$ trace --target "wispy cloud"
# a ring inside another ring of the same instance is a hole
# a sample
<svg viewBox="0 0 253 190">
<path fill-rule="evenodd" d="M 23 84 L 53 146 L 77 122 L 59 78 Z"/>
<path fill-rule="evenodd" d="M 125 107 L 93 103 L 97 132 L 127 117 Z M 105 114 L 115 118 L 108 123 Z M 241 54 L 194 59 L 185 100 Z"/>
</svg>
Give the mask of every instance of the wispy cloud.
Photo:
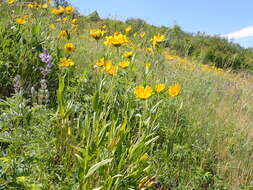
<svg viewBox="0 0 253 190">
<path fill-rule="evenodd" d="M 248 26 L 250 27 L 246 27 L 234 32 L 224 35 L 221 36 L 229 39 L 237 39 L 249 37 L 253 36 L 253 26 Z"/>
</svg>

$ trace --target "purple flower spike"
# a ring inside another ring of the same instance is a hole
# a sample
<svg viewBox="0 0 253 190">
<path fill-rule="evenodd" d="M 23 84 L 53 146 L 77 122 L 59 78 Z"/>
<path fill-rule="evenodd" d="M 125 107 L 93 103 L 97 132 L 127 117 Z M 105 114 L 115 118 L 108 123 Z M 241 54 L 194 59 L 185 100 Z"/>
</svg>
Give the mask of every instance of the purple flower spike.
<svg viewBox="0 0 253 190">
<path fill-rule="evenodd" d="M 43 53 L 39 54 L 39 56 L 42 62 L 49 64 L 51 64 L 52 58 L 52 56 L 48 54 L 48 50 L 43 50 Z"/>
</svg>

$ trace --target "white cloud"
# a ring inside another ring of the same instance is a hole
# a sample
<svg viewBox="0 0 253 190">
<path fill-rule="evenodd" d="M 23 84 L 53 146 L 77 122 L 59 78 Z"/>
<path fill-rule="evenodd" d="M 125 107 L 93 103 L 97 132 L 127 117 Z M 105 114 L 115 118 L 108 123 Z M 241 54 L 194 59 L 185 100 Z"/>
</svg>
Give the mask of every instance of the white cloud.
<svg viewBox="0 0 253 190">
<path fill-rule="evenodd" d="M 237 39 L 249 37 L 253 36 L 253 26 L 248 26 L 250 27 L 246 27 L 234 32 L 224 35 L 221 36 L 229 39 Z"/>
</svg>

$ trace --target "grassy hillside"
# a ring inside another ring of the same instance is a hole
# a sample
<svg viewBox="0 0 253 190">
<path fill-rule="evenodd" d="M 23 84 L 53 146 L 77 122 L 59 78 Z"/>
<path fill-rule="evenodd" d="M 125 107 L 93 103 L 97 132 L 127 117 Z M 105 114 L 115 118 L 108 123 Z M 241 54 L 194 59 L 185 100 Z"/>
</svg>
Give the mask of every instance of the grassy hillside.
<svg viewBox="0 0 253 190">
<path fill-rule="evenodd" d="M 75 13 L 72 7 L 54 7 L 48 3 L 32 4 L 10 1 L 0 3 L 0 153 L 0 189 L 90 190 L 128 190 L 133 189 L 150 190 L 209 190 L 236 189 L 249 190 L 253 189 L 253 140 L 253 107 L 251 103 L 253 96 L 251 68 L 252 54 L 251 49 L 245 49 L 217 37 L 187 34 L 178 27 L 171 28 L 150 26 L 140 19 L 133 19 L 123 22 L 108 19 L 102 20 L 95 14 L 86 17 Z"/>
</svg>

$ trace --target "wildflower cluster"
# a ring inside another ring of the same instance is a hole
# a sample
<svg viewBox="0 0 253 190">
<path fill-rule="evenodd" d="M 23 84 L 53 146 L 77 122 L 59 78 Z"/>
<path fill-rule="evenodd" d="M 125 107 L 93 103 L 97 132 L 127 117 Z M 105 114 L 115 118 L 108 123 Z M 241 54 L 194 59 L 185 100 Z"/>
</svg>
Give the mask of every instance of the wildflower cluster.
<svg viewBox="0 0 253 190">
<path fill-rule="evenodd" d="M 65 13 L 68 14 L 72 14 L 74 12 L 74 8 L 72 6 L 68 6 L 64 8 L 65 7 L 60 6 L 57 8 L 53 8 L 52 7 L 51 12 L 56 15 L 61 15 Z"/>
<path fill-rule="evenodd" d="M 92 37 L 96 40 L 98 40 L 102 38 L 106 33 L 106 31 L 105 30 L 97 29 L 91 29 L 89 32 L 91 37 Z"/>
<path fill-rule="evenodd" d="M 104 58 L 102 58 L 98 60 L 95 64 L 95 66 L 100 67 L 102 67 L 102 71 L 103 70 L 108 74 L 114 76 L 112 75 L 116 75 L 117 69 L 117 67 L 113 65 L 112 61 L 107 60 Z"/>
<path fill-rule="evenodd" d="M 158 35 L 154 35 L 153 38 L 151 38 L 152 43 L 154 47 L 160 44 L 165 41 L 165 36 L 160 34 L 156 34 Z"/>
<path fill-rule="evenodd" d="M 110 36 L 108 36 L 106 37 L 106 41 L 103 43 L 106 45 L 111 45 L 117 47 L 118 47 L 125 44 L 129 42 L 127 36 L 117 32 L 115 32 L 114 35 Z"/>
<path fill-rule="evenodd" d="M 162 83 L 161 83 L 154 85 L 154 89 L 150 86 L 139 86 L 135 87 L 134 92 L 136 98 L 143 99 L 147 99 L 151 97 L 154 93 L 155 92 L 160 93 L 164 91 L 166 87 L 166 85 Z M 168 90 L 167 92 L 169 96 L 174 97 L 178 96 L 181 90 L 181 85 L 177 83 L 176 84 L 169 86 Z"/>
</svg>

